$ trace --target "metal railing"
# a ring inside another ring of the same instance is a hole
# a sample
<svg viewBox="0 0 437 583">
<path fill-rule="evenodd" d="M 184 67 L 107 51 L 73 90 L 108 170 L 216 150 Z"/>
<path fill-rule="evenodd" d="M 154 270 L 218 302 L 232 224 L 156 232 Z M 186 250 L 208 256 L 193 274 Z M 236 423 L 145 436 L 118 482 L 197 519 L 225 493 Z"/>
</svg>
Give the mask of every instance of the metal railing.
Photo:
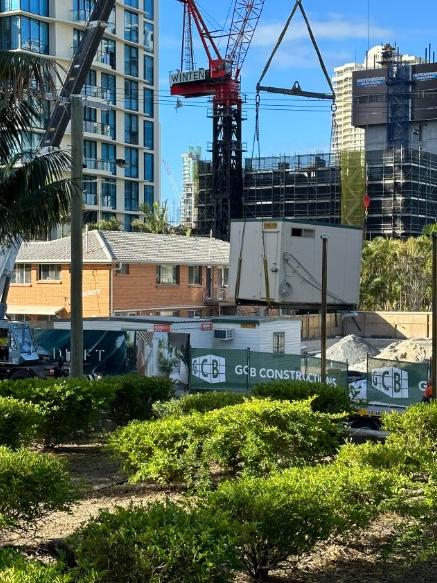
<svg viewBox="0 0 437 583">
<path fill-rule="evenodd" d="M 116 172 L 116 165 L 115 161 L 111 161 L 102 159 L 98 159 L 85 157 L 84 160 L 84 167 L 89 170 L 97 170 L 106 172 L 110 172 L 114 175 Z"/>
<path fill-rule="evenodd" d="M 102 124 L 102 123 L 85 120 L 84 123 L 84 132 L 96 134 L 111 137 L 112 134 L 110 125 Z"/>
<path fill-rule="evenodd" d="M 85 23 L 88 22 L 91 15 L 91 10 L 87 9 L 78 9 L 70 11 L 71 15 L 71 20 L 75 22 L 81 22 Z M 108 20 L 106 31 L 112 34 L 116 34 L 116 23 L 115 19 Z"/>
</svg>

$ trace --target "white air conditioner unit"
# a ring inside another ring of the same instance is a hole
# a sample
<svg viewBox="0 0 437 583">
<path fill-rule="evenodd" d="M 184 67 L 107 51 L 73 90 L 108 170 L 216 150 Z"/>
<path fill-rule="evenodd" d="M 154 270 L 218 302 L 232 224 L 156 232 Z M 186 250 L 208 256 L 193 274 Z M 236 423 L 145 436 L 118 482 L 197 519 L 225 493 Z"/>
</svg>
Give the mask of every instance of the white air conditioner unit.
<svg viewBox="0 0 437 583">
<path fill-rule="evenodd" d="M 225 341 L 234 339 L 234 329 L 225 328 L 221 329 L 216 328 L 214 331 L 214 338 Z"/>
</svg>

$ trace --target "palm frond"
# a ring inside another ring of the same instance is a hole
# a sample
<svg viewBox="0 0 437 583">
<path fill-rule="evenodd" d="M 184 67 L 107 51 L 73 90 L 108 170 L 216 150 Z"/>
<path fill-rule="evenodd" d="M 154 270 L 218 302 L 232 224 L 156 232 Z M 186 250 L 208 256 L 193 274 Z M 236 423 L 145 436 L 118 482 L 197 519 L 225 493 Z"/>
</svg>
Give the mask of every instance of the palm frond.
<svg viewBox="0 0 437 583">
<path fill-rule="evenodd" d="M 62 217 L 69 213 L 71 197 L 78 184 L 65 176 L 71 170 L 71 163 L 69 154 L 61 151 L 47 154 L 37 157 L 30 161 L 17 164 L 15 159 L 9 164 L 0 168 L 0 211 L 2 218 L 0 225 L 0 244 L 6 243 L 19 238 L 26 240 L 39 237 L 45 234 L 59 223 Z"/>
</svg>

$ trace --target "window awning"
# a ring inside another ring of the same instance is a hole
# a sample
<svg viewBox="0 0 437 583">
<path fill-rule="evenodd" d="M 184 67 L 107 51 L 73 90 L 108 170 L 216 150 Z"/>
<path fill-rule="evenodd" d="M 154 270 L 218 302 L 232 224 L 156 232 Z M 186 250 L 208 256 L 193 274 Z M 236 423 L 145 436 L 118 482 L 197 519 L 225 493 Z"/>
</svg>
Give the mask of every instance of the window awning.
<svg viewBox="0 0 437 583">
<path fill-rule="evenodd" d="M 62 306 L 49 306 L 27 305 L 7 305 L 7 315 L 32 315 L 51 316 L 55 316 L 65 308 Z"/>
</svg>

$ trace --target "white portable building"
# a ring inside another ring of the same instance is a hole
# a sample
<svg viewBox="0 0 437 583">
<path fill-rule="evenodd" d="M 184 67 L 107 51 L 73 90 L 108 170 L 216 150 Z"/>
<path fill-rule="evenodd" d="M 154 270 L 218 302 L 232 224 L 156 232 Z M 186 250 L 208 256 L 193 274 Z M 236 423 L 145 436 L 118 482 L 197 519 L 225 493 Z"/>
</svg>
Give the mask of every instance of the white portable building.
<svg viewBox="0 0 437 583">
<path fill-rule="evenodd" d="M 322 235 L 327 235 L 328 293 L 328 306 L 340 309 L 349 309 L 355 307 L 359 301 L 360 272 L 362 245 L 362 230 L 354 227 L 303 223 L 292 220 L 232 220 L 229 283 L 230 295 L 240 303 L 284 305 L 299 308 L 318 308 L 321 302 L 322 260 Z"/>
</svg>

